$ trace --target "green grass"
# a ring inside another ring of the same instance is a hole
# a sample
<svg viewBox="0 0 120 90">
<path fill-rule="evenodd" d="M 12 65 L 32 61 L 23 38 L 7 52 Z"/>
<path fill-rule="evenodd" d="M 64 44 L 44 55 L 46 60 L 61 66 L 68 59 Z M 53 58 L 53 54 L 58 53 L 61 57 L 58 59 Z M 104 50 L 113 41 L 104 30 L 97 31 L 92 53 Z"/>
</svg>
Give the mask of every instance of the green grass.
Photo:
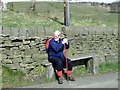
<svg viewBox="0 0 120 90">
<path fill-rule="evenodd" d="M 47 79 L 45 76 L 45 74 L 42 74 L 42 77 L 41 75 L 39 79 L 34 78 L 31 74 L 31 77 L 30 75 L 26 75 L 21 71 L 17 70 L 19 71 L 12 71 L 9 67 L 3 66 L 2 67 L 2 81 L 1 79 L 2 83 L 2 88 L 11 88 L 20 87 L 33 85 L 38 84 L 48 83 L 54 81 L 55 81 L 55 77 L 54 77 L 51 79 Z"/>
<path fill-rule="evenodd" d="M 5 66 L 3 66 L 2 69 L 2 88 L 12 88 L 26 86 L 34 85 L 39 84 L 48 83 L 56 81 L 55 76 L 55 75 L 50 79 L 46 78 L 45 75 L 46 74 L 42 74 L 40 77 L 40 79 L 34 79 L 31 77 L 24 75 L 25 74 L 21 71 L 19 71 L 13 72 L 12 70 Z M 102 74 L 110 72 L 118 72 L 118 63 L 103 63 L 99 65 L 99 70 L 100 74 Z M 87 71 L 83 65 L 80 66 L 74 67 L 73 66 L 73 71 L 72 75 L 77 78 L 88 75 L 92 75 L 89 73 L 88 74 L 88 69 Z M 29 79 L 26 79 L 27 78 Z"/>
<path fill-rule="evenodd" d="M 88 75 L 88 73 L 89 75 L 88 70 L 85 69 L 85 66 L 79 66 L 75 68 L 73 68 L 73 72 L 72 75 L 77 78 L 81 77 L 82 76 Z"/>
<path fill-rule="evenodd" d="M 100 64 L 99 68 L 100 67 L 99 73 L 100 72 L 101 73 L 114 72 L 118 72 L 118 63 L 117 63 L 107 62 L 109 63 L 104 63 Z"/>
<path fill-rule="evenodd" d="M 27 13 L 28 9 L 29 9 L 30 3 L 26 2 L 28 3 L 15 3 L 14 6 L 14 11 L 16 12 L 4 12 L 2 16 L 2 25 L 5 27 L 21 27 L 25 28 L 38 27 L 38 28 L 49 27 L 55 30 L 57 29 L 61 29 L 64 26 L 59 23 L 63 23 L 64 21 L 64 12 L 63 3 L 58 3 L 52 2 L 54 3 L 49 3 L 37 2 L 36 7 L 37 15 L 35 15 Z M 103 26 L 110 27 L 117 27 L 118 25 L 118 13 L 112 13 L 108 12 L 111 10 L 100 7 L 92 6 L 84 4 L 70 4 L 70 15 L 71 13 L 70 22 L 70 26 L 98 26 L 105 27 Z M 56 21 L 49 18 L 51 18 L 55 18 L 55 16 L 58 20 Z M 18 11 L 20 13 L 15 13 Z M 47 13 L 48 11 L 50 12 L 49 14 Z"/>
<path fill-rule="evenodd" d="M 23 82 L 23 77 L 26 75 L 21 71 L 14 71 L 16 72 L 13 71 L 9 68 L 5 66 L 2 66 L 2 88 L 13 88 L 18 86 L 22 86 L 27 84 L 27 85 L 31 84 L 30 80 L 29 82 L 24 80 Z"/>
</svg>

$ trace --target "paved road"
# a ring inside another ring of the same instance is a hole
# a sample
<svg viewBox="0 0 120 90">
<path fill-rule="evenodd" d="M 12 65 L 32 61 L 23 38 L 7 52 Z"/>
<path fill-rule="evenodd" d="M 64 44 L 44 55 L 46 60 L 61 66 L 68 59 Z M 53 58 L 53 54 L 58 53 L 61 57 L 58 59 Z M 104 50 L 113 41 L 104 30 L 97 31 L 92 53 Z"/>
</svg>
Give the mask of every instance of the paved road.
<svg viewBox="0 0 120 90">
<path fill-rule="evenodd" d="M 63 84 L 59 84 L 56 82 L 54 82 L 46 84 L 34 85 L 35 86 L 23 87 L 26 88 L 118 88 L 118 79 L 119 81 L 118 77 L 118 73 L 106 73 L 108 74 L 94 75 L 83 77 L 77 78 L 77 80 L 73 82 L 69 81 L 68 83 L 65 79 Z"/>
</svg>

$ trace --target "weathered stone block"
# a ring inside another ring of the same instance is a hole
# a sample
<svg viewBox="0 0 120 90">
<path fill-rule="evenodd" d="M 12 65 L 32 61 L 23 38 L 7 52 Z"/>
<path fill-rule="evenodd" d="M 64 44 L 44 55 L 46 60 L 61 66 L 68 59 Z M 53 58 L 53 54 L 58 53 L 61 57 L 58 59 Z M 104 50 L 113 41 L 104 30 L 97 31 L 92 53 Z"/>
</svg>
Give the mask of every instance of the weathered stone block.
<svg viewBox="0 0 120 90">
<path fill-rule="evenodd" d="M 9 56 L 13 55 L 13 51 L 7 50 L 5 50 L 4 54 L 8 55 Z"/>
<path fill-rule="evenodd" d="M 35 67 L 31 65 L 27 64 L 28 65 L 24 68 L 22 68 L 22 71 L 27 74 L 29 74 L 31 70 L 33 70 Z"/>
<path fill-rule="evenodd" d="M 7 59 L 7 55 L 2 53 L 2 57 L 0 58 L 4 59 Z"/>
<path fill-rule="evenodd" d="M 27 45 L 30 44 L 30 40 L 23 40 L 23 45 Z"/>
<path fill-rule="evenodd" d="M 116 60 L 116 57 L 113 55 L 109 54 L 107 55 L 106 53 L 105 57 L 105 61 L 108 62 L 110 62 Z"/>
<path fill-rule="evenodd" d="M 34 54 L 32 57 L 33 60 L 39 63 L 43 60 L 46 60 L 47 59 L 47 55 L 45 54 Z"/>
<path fill-rule="evenodd" d="M 10 32 L 11 36 L 19 37 L 18 36 L 18 32 L 19 28 L 11 28 Z"/>
<path fill-rule="evenodd" d="M 20 68 L 20 70 L 24 72 L 25 74 L 29 74 L 30 72 L 30 70 L 24 68 Z"/>
<path fill-rule="evenodd" d="M 22 28 L 20 29 L 19 30 L 19 37 L 24 36 L 26 36 L 26 29 Z"/>
<path fill-rule="evenodd" d="M 26 64 L 33 63 L 33 61 L 31 57 L 32 56 L 26 56 L 23 58 L 23 62 Z"/>
<path fill-rule="evenodd" d="M 19 50 L 18 50 L 13 50 L 13 55 L 17 56 L 22 54 L 21 53 Z"/>
<path fill-rule="evenodd" d="M 12 59 L 3 59 L 2 62 L 4 64 L 12 64 L 13 63 Z"/>
<path fill-rule="evenodd" d="M 28 65 L 24 68 L 27 69 L 31 69 L 35 68 L 35 66 L 31 64 L 26 64 Z"/>
<path fill-rule="evenodd" d="M 12 44 L 17 47 L 18 46 L 22 45 L 22 42 L 16 42 L 12 43 Z"/>
<path fill-rule="evenodd" d="M 11 41 L 7 40 L 3 42 L 5 43 L 4 44 L 8 45 L 9 47 L 11 45 Z"/>
<path fill-rule="evenodd" d="M 29 47 L 31 47 L 36 45 L 35 41 L 31 41 L 29 45 L 31 46 Z"/>
<path fill-rule="evenodd" d="M 3 39 L 5 38 L 1 37 L 0 38 L 0 44 L 4 43 Z"/>
<path fill-rule="evenodd" d="M 20 67 L 23 68 L 24 68 L 28 65 L 24 63 L 20 63 Z"/>
<path fill-rule="evenodd" d="M 22 57 L 21 53 L 20 55 L 13 55 L 14 58 L 21 58 Z"/>
<path fill-rule="evenodd" d="M 21 56 L 23 59 L 24 55 L 25 57 L 24 52 L 21 51 Z"/>
<path fill-rule="evenodd" d="M 30 49 L 29 45 L 21 45 L 20 47 L 19 45 L 19 50 L 23 51 L 27 49 Z"/>
<path fill-rule="evenodd" d="M 18 50 L 20 48 L 16 47 L 12 47 L 11 50 Z"/>
<path fill-rule="evenodd" d="M 31 55 L 32 51 L 31 53 L 31 49 L 26 49 L 24 53 L 26 57 L 26 55 Z"/>
<path fill-rule="evenodd" d="M 0 61 L 1 61 L 3 57 L 2 58 L 2 53 L 0 53 Z"/>
<path fill-rule="evenodd" d="M 13 59 L 14 57 L 12 54 L 11 56 L 7 56 L 7 59 Z"/>
<path fill-rule="evenodd" d="M 52 63 L 48 62 L 49 61 L 45 61 L 41 64 L 45 69 L 45 76 L 48 78 L 52 78 L 53 74 L 54 74 L 54 70 L 52 66 Z"/>
<path fill-rule="evenodd" d="M 37 48 L 33 48 L 35 49 L 26 49 L 25 51 L 25 55 L 27 55 L 38 54 L 39 53 L 39 49 Z"/>
<path fill-rule="evenodd" d="M 4 27 L 2 33 L 2 34 L 9 35 L 10 35 L 10 28 L 8 28 Z"/>
<path fill-rule="evenodd" d="M 94 74 L 99 74 L 99 58 L 95 55 L 93 55 L 93 59 L 92 57 L 88 62 L 89 71 L 93 73 Z"/>
<path fill-rule="evenodd" d="M 25 74 L 29 74 L 32 69 L 33 68 L 24 68 L 23 71 Z"/>
<path fill-rule="evenodd" d="M 23 59 L 20 57 L 16 57 L 13 59 L 13 63 L 19 63 L 23 62 Z"/>
<path fill-rule="evenodd" d="M 7 64 L 7 66 L 11 68 L 13 70 L 19 70 L 20 68 L 20 67 L 19 63 L 15 63 L 13 64 Z"/>
<path fill-rule="evenodd" d="M 37 62 L 33 62 L 32 65 L 35 66 L 35 67 L 40 65 L 41 64 Z"/>
</svg>

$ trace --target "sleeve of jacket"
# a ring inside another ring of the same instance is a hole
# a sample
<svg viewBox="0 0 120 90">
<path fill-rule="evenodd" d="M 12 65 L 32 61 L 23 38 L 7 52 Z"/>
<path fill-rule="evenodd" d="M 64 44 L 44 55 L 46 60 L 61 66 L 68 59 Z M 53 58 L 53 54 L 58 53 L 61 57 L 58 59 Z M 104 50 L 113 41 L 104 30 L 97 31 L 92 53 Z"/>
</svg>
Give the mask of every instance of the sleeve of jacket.
<svg viewBox="0 0 120 90">
<path fill-rule="evenodd" d="M 53 43 L 55 42 L 52 40 L 50 42 L 50 47 L 56 52 L 60 52 L 58 51 L 62 50 L 64 45 L 62 43 L 58 45 Z"/>
</svg>

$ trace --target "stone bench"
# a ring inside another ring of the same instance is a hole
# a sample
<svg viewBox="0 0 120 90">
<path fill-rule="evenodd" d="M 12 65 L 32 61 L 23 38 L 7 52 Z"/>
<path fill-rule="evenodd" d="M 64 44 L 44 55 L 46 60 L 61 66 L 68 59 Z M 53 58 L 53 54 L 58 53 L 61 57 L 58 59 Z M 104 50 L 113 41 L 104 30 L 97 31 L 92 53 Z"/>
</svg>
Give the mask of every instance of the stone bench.
<svg viewBox="0 0 120 90">
<path fill-rule="evenodd" d="M 73 67 L 76 66 L 81 65 L 85 65 L 86 69 L 91 73 L 94 74 L 98 74 L 99 73 L 99 69 L 98 58 L 97 60 L 96 56 L 81 56 L 83 57 L 78 57 L 70 58 L 72 62 Z M 41 65 L 44 67 L 45 67 L 46 74 L 45 74 L 47 78 L 52 78 L 53 74 L 54 74 L 54 70 L 52 66 L 52 62 L 51 64 L 48 60 L 44 60 Z"/>
<path fill-rule="evenodd" d="M 45 66 L 45 76 L 48 78 L 52 78 L 53 74 L 54 74 L 54 70 L 52 65 L 53 64 L 48 61 L 49 60 L 44 60 L 41 64 L 44 68 Z"/>
</svg>

